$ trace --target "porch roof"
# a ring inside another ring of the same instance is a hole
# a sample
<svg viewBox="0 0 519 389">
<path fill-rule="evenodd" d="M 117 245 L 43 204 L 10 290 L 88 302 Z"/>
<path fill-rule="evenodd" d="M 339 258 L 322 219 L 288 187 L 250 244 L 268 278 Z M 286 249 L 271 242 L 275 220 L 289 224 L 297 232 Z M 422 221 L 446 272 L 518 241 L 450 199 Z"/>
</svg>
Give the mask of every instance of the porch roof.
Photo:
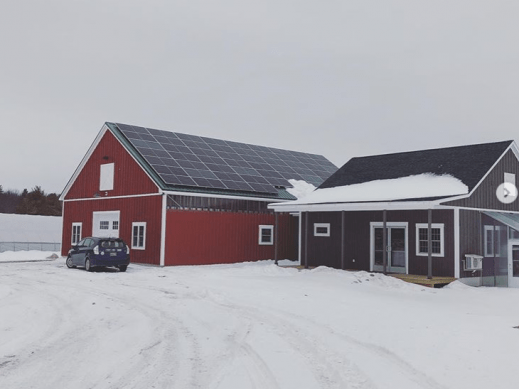
<svg viewBox="0 0 519 389">
<path fill-rule="evenodd" d="M 496 220 L 512 228 L 517 231 L 519 231 L 519 214 L 513 214 L 500 212 L 484 211 L 483 213 Z"/>
</svg>

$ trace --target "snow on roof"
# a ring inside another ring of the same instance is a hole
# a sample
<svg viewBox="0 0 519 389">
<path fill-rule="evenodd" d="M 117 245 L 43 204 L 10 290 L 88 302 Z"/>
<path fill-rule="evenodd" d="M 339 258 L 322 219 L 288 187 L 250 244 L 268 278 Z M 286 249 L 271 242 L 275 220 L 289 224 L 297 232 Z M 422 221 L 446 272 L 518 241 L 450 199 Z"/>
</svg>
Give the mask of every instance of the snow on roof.
<svg viewBox="0 0 519 389">
<path fill-rule="evenodd" d="M 423 174 L 404 177 L 394 179 L 378 180 L 357 184 L 327 188 L 318 189 L 304 197 L 284 204 L 311 204 L 322 203 L 355 202 L 387 201 L 461 195 L 468 193 L 468 187 L 458 179 L 450 175 L 437 175 L 430 173 Z"/>
<path fill-rule="evenodd" d="M 292 188 L 286 188 L 287 192 L 288 192 L 292 195 L 298 199 L 302 198 L 306 196 L 312 192 L 315 191 L 316 187 L 314 185 L 303 180 L 289 179 L 289 182 L 292 186 Z"/>
</svg>

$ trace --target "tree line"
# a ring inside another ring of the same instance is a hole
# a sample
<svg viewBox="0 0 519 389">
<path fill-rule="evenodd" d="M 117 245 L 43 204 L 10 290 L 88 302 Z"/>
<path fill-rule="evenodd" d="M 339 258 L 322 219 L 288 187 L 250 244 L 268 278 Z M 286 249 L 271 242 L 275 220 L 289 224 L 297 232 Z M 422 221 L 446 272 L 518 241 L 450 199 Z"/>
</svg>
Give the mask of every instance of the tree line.
<svg viewBox="0 0 519 389">
<path fill-rule="evenodd" d="M 0 213 L 9 213 L 51 216 L 62 216 L 62 205 L 58 195 L 55 193 L 46 194 L 40 186 L 36 186 L 29 192 L 26 188 L 21 192 L 9 189 L 4 191 L 2 185 L 0 185 Z"/>
</svg>

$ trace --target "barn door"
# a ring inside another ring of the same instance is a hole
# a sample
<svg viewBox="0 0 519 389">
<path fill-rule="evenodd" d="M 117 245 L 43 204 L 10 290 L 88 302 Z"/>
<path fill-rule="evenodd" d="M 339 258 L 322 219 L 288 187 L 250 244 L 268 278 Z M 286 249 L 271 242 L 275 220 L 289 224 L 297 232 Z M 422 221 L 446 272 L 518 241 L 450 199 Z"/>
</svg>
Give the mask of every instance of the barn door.
<svg viewBox="0 0 519 389">
<path fill-rule="evenodd" d="M 119 221 L 120 211 L 106 211 L 104 212 L 93 212 L 93 222 L 92 235 L 96 237 L 108 237 L 119 238 Z"/>
</svg>

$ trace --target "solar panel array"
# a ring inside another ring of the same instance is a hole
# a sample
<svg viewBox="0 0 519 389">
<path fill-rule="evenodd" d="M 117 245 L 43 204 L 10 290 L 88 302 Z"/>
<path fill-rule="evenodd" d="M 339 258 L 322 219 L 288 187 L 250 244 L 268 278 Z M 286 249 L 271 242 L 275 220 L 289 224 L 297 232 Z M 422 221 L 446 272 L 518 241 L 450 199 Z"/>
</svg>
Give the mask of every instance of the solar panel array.
<svg viewBox="0 0 519 389">
<path fill-rule="evenodd" d="M 304 180 L 317 186 L 338 169 L 323 156 L 215 139 L 121 124 L 117 124 L 117 127 L 146 160 L 166 184 L 174 186 L 200 187 L 214 189 L 277 194 L 276 186 L 289 187 L 288 179 Z"/>
</svg>

